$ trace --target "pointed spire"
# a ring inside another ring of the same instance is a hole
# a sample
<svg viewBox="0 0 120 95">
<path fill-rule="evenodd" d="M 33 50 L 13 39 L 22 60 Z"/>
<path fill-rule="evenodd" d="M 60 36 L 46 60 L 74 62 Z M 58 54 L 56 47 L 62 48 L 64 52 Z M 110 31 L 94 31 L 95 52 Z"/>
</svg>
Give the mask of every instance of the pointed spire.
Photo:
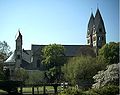
<svg viewBox="0 0 120 95">
<path fill-rule="evenodd" d="M 104 24 L 100 11 L 98 7 L 97 9 L 95 17 L 95 21 L 94 19 L 96 28 L 97 30 L 99 26 L 99 24 L 103 25 L 104 28 Z M 104 29 L 105 31 L 105 28 Z"/>
<path fill-rule="evenodd" d="M 101 14 L 99 10 L 99 9 L 98 7 L 95 15 L 95 24 L 98 25 L 99 21 L 100 21 L 104 22 L 103 21 Z"/>
<path fill-rule="evenodd" d="M 17 34 L 15 36 L 16 41 L 19 36 L 22 40 L 22 35 L 20 31 L 20 29 L 19 27 Z"/>
<path fill-rule="evenodd" d="M 91 7 L 91 14 L 93 14 L 93 9 Z"/>
<path fill-rule="evenodd" d="M 18 37 L 22 38 L 22 36 L 20 32 L 20 28 L 19 27 L 18 32 L 19 33 Z"/>
<path fill-rule="evenodd" d="M 93 12 L 91 12 L 91 16 L 88 23 L 88 32 L 86 33 L 91 34 L 90 30 L 91 30 L 94 24 L 94 17 Z"/>
<path fill-rule="evenodd" d="M 97 10 L 96 13 L 95 18 L 100 19 L 102 18 L 101 15 L 99 8 L 97 6 Z"/>
<path fill-rule="evenodd" d="M 20 32 L 20 27 L 18 30 L 20 38 L 21 37 L 22 37 L 21 33 Z"/>
<path fill-rule="evenodd" d="M 20 32 L 20 28 L 19 27 L 18 32 Z"/>
</svg>

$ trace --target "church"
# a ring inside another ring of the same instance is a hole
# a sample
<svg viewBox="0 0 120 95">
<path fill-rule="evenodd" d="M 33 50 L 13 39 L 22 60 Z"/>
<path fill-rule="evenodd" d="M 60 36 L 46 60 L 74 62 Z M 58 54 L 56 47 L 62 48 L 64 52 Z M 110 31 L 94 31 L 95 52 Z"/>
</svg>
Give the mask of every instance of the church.
<svg viewBox="0 0 120 95">
<path fill-rule="evenodd" d="M 85 56 L 90 56 L 94 57 L 98 55 L 98 51 L 105 43 L 106 45 L 106 33 L 103 19 L 102 18 L 101 14 L 98 8 L 94 17 L 93 13 L 92 12 L 88 23 L 87 34 L 86 39 L 87 37 L 87 45 L 63 45 L 65 49 L 65 56 L 68 57 L 72 57 L 84 55 Z M 42 70 L 43 66 L 41 62 L 42 61 L 41 54 L 41 50 L 47 45 L 36 45 L 32 44 L 31 46 L 31 50 L 24 50 L 22 46 L 23 42 L 22 35 L 20 32 L 20 30 L 18 30 L 18 35 L 15 41 L 16 41 L 16 46 L 15 50 L 11 56 L 4 62 L 4 66 L 5 66 L 9 68 L 11 73 L 14 72 L 15 68 L 19 68 L 21 67 L 27 70 Z"/>
</svg>

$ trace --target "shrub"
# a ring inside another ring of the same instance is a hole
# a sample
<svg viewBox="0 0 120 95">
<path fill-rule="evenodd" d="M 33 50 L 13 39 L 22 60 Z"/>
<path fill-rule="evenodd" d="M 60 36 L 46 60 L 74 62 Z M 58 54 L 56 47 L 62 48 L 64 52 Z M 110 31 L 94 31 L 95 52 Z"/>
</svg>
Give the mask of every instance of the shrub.
<svg viewBox="0 0 120 95">
<path fill-rule="evenodd" d="M 119 92 L 119 87 L 114 85 L 107 85 L 109 86 L 105 86 L 100 88 L 96 88 L 90 89 L 89 91 L 83 92 L 85 93 L 81 95 L 117 95 Z"/>
<path fill-rule="evenodd" d="M 70 58 L 66 64 L 65 63 L 62 69 L 62 73 L 63 71 L 65 81 L 67 81 L 71 84 L 73 85 L 77 85 L 81 88 L 87 89 L 94 83 L 93 76 L 99 71 L 105 68 L 106 66 L 106 64 L 102 64 L 105 62 L 101 59 L 95 58 L 93 58 L 89 56 L 82 56 L 78 57 L 74 57 Z"/>
<path fill-rule="evenodd" d="M 64 89 L 64 91 L 59 94 L 61 95 L 82 95 L 82 90 L 76 88 L 70 87 L 66 89 Z"/>
</svg>

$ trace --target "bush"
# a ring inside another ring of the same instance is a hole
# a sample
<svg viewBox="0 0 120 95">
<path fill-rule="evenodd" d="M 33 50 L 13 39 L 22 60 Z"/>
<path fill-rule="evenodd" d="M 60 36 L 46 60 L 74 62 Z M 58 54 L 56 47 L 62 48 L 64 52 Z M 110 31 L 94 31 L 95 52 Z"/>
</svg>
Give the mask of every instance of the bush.
<svg viewBox="0 0 120 95">
<path fill-rule="evenodd" d="M 83 94 L 81 95 L 115 95 L 119 94 L 119 87 L 114 85 L 107 85 L 109 86 L 105 86 L 98 89 L 99 88 L 94 89 L 96 88 L 92 89 L 89 89 L 91 90 L 87 91 Z"/>
<path fill-rule="evenodd" d="M 70 87 L 71 88 L 64 89 L 64 91 L 59 94 L 61 95 L 82 95 L 82 90 L 76 88 Z"/>
<path fill-rule="evenodd" d="M 87 89 L 94 83 L 93 76 L 99 71 L 105 68 L 106 66 L 107 65 L 103 63 L 105 62 L 101 59 L 97 58 L 93 58 L 89 56 L 82 56 L 78 57 L 74 57 L 70 58 L 66 64 L 64 64 L 64 66 L 62 68 L 62 73 L 63 71 L 65 81 L 68 81 L 70 84 L 75 85 L 77 84 L 80 88 Z"/>
</svg>

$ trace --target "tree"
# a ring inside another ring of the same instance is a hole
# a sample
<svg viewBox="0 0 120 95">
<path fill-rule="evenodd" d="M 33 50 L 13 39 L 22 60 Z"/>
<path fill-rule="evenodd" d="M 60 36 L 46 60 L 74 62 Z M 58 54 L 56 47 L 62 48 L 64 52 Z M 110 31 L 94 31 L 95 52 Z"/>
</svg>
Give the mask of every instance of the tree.
<svg viewBox="0 0 120 95">
<path fill-rule="evenodd" d="M 51 81 L 49 82 L 53 82 L 58 81 L 58 80 L 60 77 L 61 71 L 61 67 L 64 63 L 65 56 L 64 52 L 65 50 L 63 46 L 61 45 L 55 44 L 51 44 L 47 46 L 45 46 L 42 50 L 42 59 L 43 57 L 42 63 L 45 64 L 45 65 L 47 69 L 48 70 L 46 75 L 48 75 L 48 77 L 49 77 Z"/>
<path fill-rule="evenodd" d="M 99 88 L 109 84 L 112 85 L 110 84 L 115 85 L 119 85 L 119 69 L 120 63 L 118 64 L 116 64 L 108 65 L 106 70 L 105 71 L 103 70 L 98 72 L 98 74 L 97 74 L 93 77 L 96 83 L 94 85 L 93 83 L 93 88 Z"/>
<path fill-rule="evenodd" d="M 93 58 L 88 56 L 84 57 L 83 56 L 79 57 L 74 57 L 69 59 L 66 65 L 65 63 L 64 65 L 62 69 L 62 70 L 64 74 L 65 81 L 67 81 L 73 85 L 77 85 L 82 88 L 86 88 L 90 87 L 93 83 L 94 81 L 92 77 L 100 70 L 101 70 L 107 65 L 101 62 L 103 61 L 99 59 L 99 61 L 97 58 Z"/>
<path fill-rule="evenodd" d="M 6 43 L 8 42 L 3 41 L 2 43 L 0 40 L 0 79 L 4 79 L 5 77 L 5 75 L 3 71 L 3 63 L 12 53 L 10 50 L 10 46 Z"/>
<path fill-rule="evenodd" d="M 15 71 L 15 76 L 14 76 L 17 81 L 21 81 L 25 82 L 29 77 L 28 73 L 25 69 L 21 68 L 16 68 Z"/>
<path fill-rule="evenodd" d="M 111 64 L 118 63 L 119 61 L 119 43 L 111 42 L 109 44 L 105 44 L 99 51 L 99 57 L 103 57 L 106 63 Z"/>
<path fill-rule="evenodd" d="M 3 41 L 2 43 L 0 40 L 0 59 L 4 61 L 12 54 L 12 51 L 10 51 L 10 46 L 6 43 L 8 42 Z"/>
</svg>

